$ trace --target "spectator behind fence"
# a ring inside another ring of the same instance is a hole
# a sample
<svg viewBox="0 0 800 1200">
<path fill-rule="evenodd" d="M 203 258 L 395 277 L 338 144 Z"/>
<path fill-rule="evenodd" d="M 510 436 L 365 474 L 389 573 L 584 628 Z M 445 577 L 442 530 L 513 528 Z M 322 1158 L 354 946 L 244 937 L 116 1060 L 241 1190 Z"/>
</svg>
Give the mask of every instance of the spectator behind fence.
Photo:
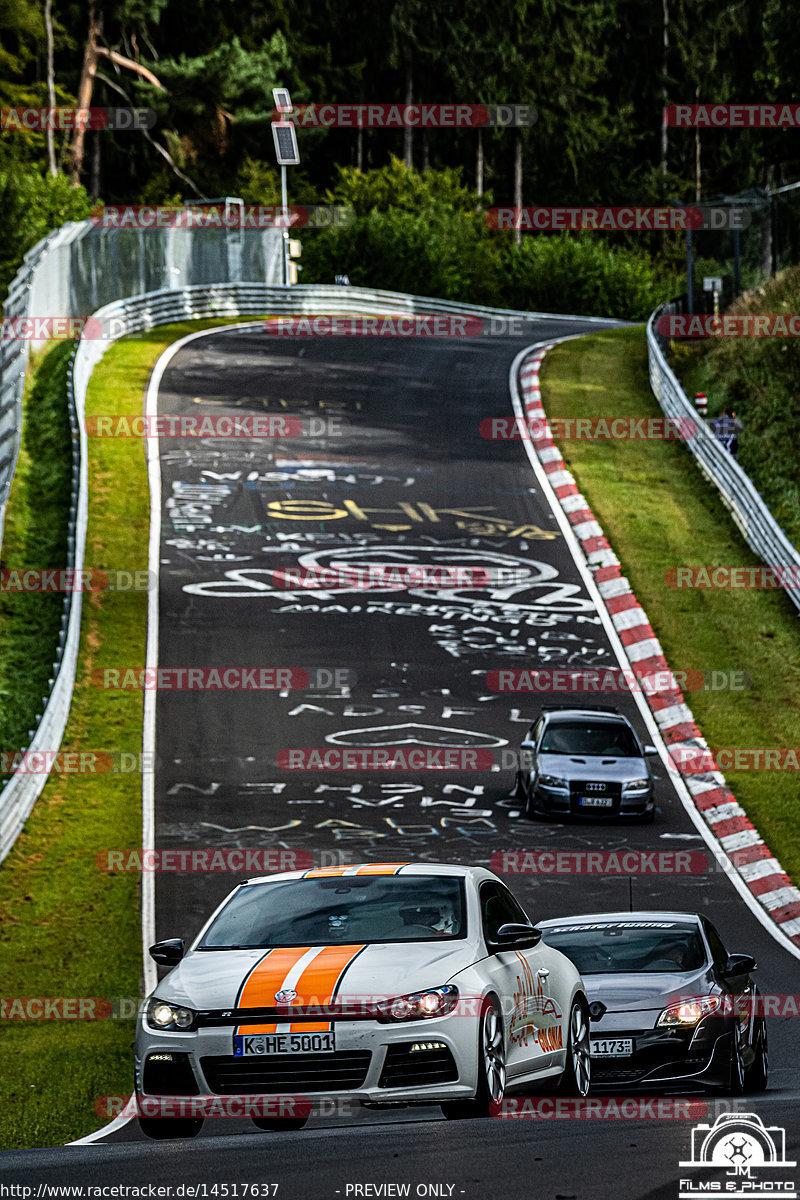
<svg viewBox="0 0 800 1200">
<path fill-rule="evenodd" d="M 743 423 L 736 415 L 731 406 L 727 406 L 722 415 L 718 416 L 711 421 L 712 430 L 717 438 L 731 455 L 736 459 L 738 452 L 739 435 L 743 430 Z"/>
</svg>

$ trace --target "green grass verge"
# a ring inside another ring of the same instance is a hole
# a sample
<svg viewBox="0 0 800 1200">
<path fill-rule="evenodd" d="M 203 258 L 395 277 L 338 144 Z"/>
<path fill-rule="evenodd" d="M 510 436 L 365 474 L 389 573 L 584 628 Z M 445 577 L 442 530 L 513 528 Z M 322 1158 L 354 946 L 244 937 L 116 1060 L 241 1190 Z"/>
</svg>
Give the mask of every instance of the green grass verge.
<svg viewBox="0 0 800 1200">
<path fill-rule="evenodd" d="M 141 774 L 52 776 L 0 872 L 0 985 L 3 997 L 139 997 L 141 957 L 138 875 L 105 875 L 94 865 L 96 852 L 141 844 Z M 99 1096 L 128 1095 L 132 1087 L 132 1020 L 7 1022 L 0 1023 L 0 1148 L 11 1149 L 60 1144 L 86 1134 L 106 1123 L 94 1110 Z M 88 679 L 93 669 L 145 662 L 147 594 L 122 592 L 84 596 L 78 676 L 63 748 L 138 753 L 141 748 L 142 693 L 99 691 Z M 89 439 L 90 504 L 85 565 L 99 569 L 146 569 L 150 503 L 141 439 Z M 165 326 L 112 346 L 92 376 L 86 415 L 139 415 L 150 370 L 165 347 L 188 332 L 222 323 L 220 318 Z M 31 492 L 28 504 L 41 504 Z"/>
<path fill-rule="evenodd" d="M 745 670 L 751 685 L 743 692 L 692 692 L 685 696 L 710 747 L 796 747 L 800 716 L 800 623 L 791 601 L 781 592 L 748 590 L 670 589 L 665 584 L 664 573 L 670 566 L 707 564 L 733 566 L 758 566 L 727 513 L 715 489 L 705 481 L 684 443 L 659 441 L 561 441 L 561 453 L 615 551 L 673 670 Z M 645 332 L 642 327 L 604 332 L 554 348 L 545 359 L 542 377 L 544 410 L 550 419 L 614 415 L 635 418 L 663 416 L 649 386 Z M 794 880 L 800 879 L 800 840 L 797 833 L 797 773 L 789 772 L 730 771 L 725 778 L 764 839 Z"/>
<path fill-rule="evenodd" d="M 6 513 L 0 568 L 12 570 L 65 568 L 67 560 L 67 541 L 72 470 L 70 425 L 64 397 L 72 344 L 61 344 L 40 361 L 26 388 L 23 403 L 23 436 Z M 29 745 L 28 733 L 42 708 L 54 662 L 63 609 L 63 594 L 0 591 L 0 750 L 10 754 Z"/>
</svg>

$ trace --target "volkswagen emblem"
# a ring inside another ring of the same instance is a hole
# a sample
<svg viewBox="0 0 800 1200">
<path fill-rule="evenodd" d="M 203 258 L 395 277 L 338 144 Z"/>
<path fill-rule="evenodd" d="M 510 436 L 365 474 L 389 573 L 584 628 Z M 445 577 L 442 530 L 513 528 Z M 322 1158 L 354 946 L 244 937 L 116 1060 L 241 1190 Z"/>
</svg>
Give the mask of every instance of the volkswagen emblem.
<svg viewBox="0 0 800 1200">
<path fill-rule="evenodd" d="M 278 1004 L 289 1004 L 296 998 L 297 994 L 296 990 L 291 988 L 284 988 L 275 993 L 275 999 Z"/>
</svg>

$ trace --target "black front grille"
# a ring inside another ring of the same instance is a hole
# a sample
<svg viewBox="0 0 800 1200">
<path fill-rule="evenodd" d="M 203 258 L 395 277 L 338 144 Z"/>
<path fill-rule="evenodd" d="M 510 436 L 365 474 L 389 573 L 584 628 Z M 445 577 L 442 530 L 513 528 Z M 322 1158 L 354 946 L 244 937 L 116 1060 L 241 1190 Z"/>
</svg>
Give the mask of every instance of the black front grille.
<svg viewBox="0 0 800 1200">
<path fill-rule="evenodd" d="M 638 1065 L 629 1067 L 615 1066 L 610 1064 L 599 1066 L 596 1059 L 592 1061 L 592 1080 L 597 1083 L 606 1082 L 620 1082 L 638 1080 L 646 1077 L 654 1081 L 661 1077 L 666 1079 L 695 1074 L 702 1070 L 707 1061 L 706 1057 L 676 1057 L 667 1061 L 663 1061 L 663 1055 L 658 1062 L 651 1056 L 637 1055 L 635 1060 Z"/>
<path fill-rule="evenodd" d="M 211 1091 L 216 1094 L 271 1094 L 301 1092 L 322 1092 L 350 1090 L 362 1086 L 370 1066 L 371 1051 L 338 1051 L 330 1053 L 291 1055 L 243 1056 L 210 1056 L 201 1058 L 202 1069 Z"/>
<path fill-rule="evenodd" d="M 640 1078 L 643 1073 L 642 1069 L 607 1068 L 599 1068 L 592 1062 L 591 1073 L 591 1078 L 593 1083 L 598 1083 L 611 1080 L 618 1081 L 636 1080 Z"/>
<path fill-rule="evenodd" d="M 199 1089 L 189 1062 L 189 1057 L 186 1053 L 163 1052 L 155 1052 L 148 1055 L 144 1065 L 143 1078 L 143 1090 L 145 1094 L 159 1096 L 190 1096 L 199 1094 Z"/>
<path fill-rule="evenodd" d="M 451 1051 L 448 1047 L 432 1050 L 411 1051 L 412 1043 L 389 1046 L 378 1086 L 383 1088 L 419 1086 L 457 1081 L 458 1071 Z"/>
</svg>

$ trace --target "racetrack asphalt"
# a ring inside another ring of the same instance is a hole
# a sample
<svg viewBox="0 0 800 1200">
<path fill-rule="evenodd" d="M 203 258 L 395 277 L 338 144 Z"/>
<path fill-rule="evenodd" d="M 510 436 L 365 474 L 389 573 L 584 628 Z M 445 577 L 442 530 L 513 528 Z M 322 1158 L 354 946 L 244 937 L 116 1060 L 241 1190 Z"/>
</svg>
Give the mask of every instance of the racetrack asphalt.
<svg viewBox="0 0 800 1200">
<path fill-rule="evenodd" d="M 519 440 L 486 440 L 479 431 L 485 417 L 511 417 L 508 369 L 523 346 L 597 328 L 570 321 L 533 321 L 524 338 L 278 338 L 250 328 L 214 333 L 190 343 L 172 358 L 158 389 L 160 414 L 270 414 L 301 417 L 303 436 L 278 439 L 161 439 L 162 505 L 158 658 L 160 667 L 274 667 L 347 673 L 347 684 L 280 691 L 158 691 L 156 710 L 155 845 L 161 848 L 280 848 L 306 852 L 314 863 L 427 859 L 488 865 L 497 850 L 706 850 L 660 760 L 653 758 L 658 810 L 654 825 L 527 822 L 509 793 L 514 771 L 308 772 L 280 769 L 277 755 L 286 749 L 433 744 L 489 749 L 498 761 L 513 751 L 546 697 L 492 692 L 486 673 L 506 668 L 617 666 L 608 637 Z M 408 1181 L 414 1194 L 490 1197 L 676 1197 L 692 1120 L 570 1120 L 445 1122 L 436 1108 L 372 1111 L 312 1121 L 304 1132 L 264 1133 L 241 1120 L 209 1121 L 194 1142 L 145 1143 L 133 1122 L 94 1144 L 6 1154 L 0 1160 L 1 1183 L 278 1183 L 282 1199 L 379 1195 L 353 1186 Z M 800 964 L 771 939 L 723 874 L 712 869 L 692 875 L 519 875 L 505 878 L 533 919 L 629 907 L 662 908 L 706 912 L 731 950 L 755 953 L 762 993 L 800 993 Z M 519 568 L 525 586 L 511 595 L 499 588 L 472 590 L 287 592 L 276 569 L 371 561 L 431 564 L 444 556 L 452 563 Z M 155 885 L 156 936 L 193 938 L 213 908 L 245 873 L 157 874 Z M 798 1018 L 770 1021 L 770 1091 L 738 1105 L 787 1130 L 787 1158 L 797 1159 Z M 643 742 L 652 740 L 630 694 L 600 698 L 629 715 Z"/>
</svg>

